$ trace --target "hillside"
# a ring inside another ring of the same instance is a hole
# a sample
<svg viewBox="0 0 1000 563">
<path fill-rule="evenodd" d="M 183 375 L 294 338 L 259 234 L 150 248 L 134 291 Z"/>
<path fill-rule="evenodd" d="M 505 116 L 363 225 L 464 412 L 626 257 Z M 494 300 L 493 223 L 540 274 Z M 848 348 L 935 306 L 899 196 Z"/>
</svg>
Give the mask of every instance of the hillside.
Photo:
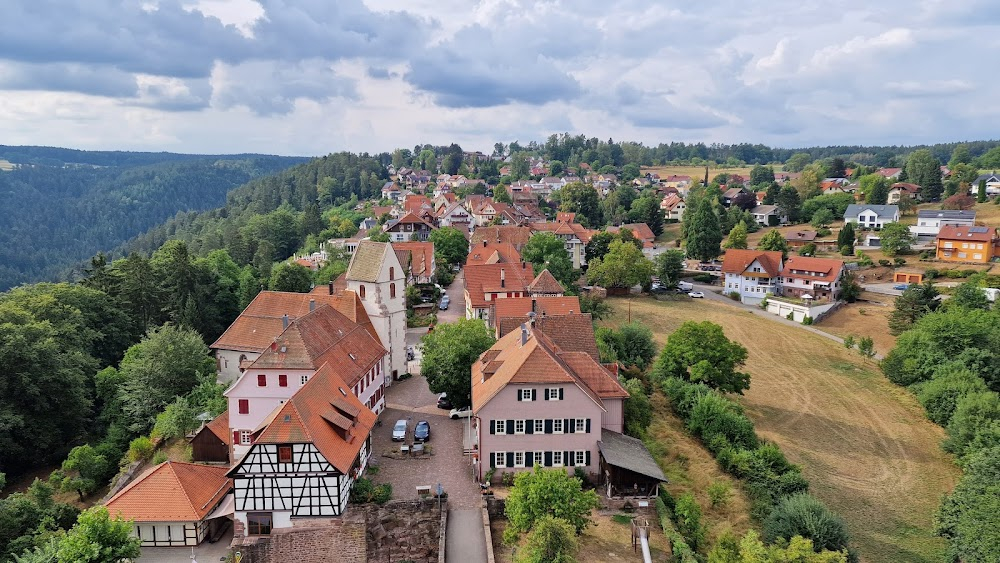
<svg viewBox="0 0 1000 563">
<path fill-rule="evenodd" d="M 181 212 L 209 209 L 223 204 L 230 190 L 260 176 L 272 174 L 306 159 L 255 155 L 213 156 L 154 153 L 99 152 L 41 147 L 0 147 L 0 158 L 14 165 L 12 170 L 0 172 L 0 216 L 5 217 L 6 228 L 0 231 L 0 290 L 24 283 L 63 278 L 69 269 L 99 252 L 110 250 Z"/>
</svg>

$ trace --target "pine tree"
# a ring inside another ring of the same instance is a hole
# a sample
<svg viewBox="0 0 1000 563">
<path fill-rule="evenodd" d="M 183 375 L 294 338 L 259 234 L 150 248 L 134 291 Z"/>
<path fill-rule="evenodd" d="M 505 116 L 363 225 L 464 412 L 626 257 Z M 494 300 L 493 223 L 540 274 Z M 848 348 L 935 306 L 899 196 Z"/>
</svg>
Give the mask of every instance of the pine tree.
<svg viewBox="0 0 1000 563">
<path fill-rule="evenodd" d="M 715 213 L 708 198 L 703 198 L 698 201 L 696 209 L 689 215 L 685 214 L 685 223 L 687 223 L 687 255 L 692 258 L 700 260 L 712 260 L 721 254 L 722 234 L 718 218 Z"/>
<path fill-rule="evenodd" d="M 741 220 L 733 228 L 730 232 L 727 240 L 724 246 L 728 249 L 747 249 L 747 242 L 748 230 L 745 222 Z"/>
<path fill-rule="evenodd" d="M 854 222 L 847 222 L 838 234 L 838 247 L 844 255 L 854 254 L 855 234 Z M 847 253 L 844 252 L 846 246 Z"/>
<path fill-rule="evenodd" d="M 787 242 L 782 234 L 779 230 L 774 229 L 764 235 L 758 244 L 757 250 L 768 251 L 782 251 L 783 259 L 787 258 L 788 248 Z"/>
</svg>

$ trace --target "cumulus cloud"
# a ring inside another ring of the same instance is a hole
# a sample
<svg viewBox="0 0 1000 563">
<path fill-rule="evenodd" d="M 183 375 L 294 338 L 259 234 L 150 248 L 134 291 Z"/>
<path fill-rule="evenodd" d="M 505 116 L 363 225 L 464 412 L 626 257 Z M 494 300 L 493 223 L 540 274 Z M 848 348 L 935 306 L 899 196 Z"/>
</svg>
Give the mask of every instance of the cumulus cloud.
<svg viewBox="0 0 1000 563">
<path fill-rule="evenodd" d="M 26 90 L 68 92 L 80 92 L 93 95 L 111 97 L 135 97 L 138 93 L 138 85 L 135 75 L 107 66 L 90 66 L 77 63 L 61 63 L 27 64 L 12 62 L 0 62 L 0 90 Z"/>
<path fill-rule="evenodd" d="M 324 102 L 337 98 L 350 100 L 357 98 L 353 80 L 339 75 L 322 59 L 311 59 L 292 65 L 271 62 L 255 61 L 232 66 L 220 64 L 213 75 L 213 103 L 223 110 L 241 105 L 260 115 L 271 115 L 286 114 L 293 110 L 296 102 L 302 100 Z"/>
</svg>

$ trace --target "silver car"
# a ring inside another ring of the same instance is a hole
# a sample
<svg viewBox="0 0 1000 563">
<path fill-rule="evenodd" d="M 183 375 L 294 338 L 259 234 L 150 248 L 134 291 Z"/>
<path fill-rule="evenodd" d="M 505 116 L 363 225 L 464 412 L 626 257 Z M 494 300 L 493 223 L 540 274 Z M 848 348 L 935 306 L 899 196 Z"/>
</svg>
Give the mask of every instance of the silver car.
<svg viewBox="0 0 1000 563">
<path fill-rule="evenodd" d="M 407 420 L 403 419 L 399 419 L 395 424 L 393 428 L 392 435 L 392 441 L 405 441 L 407 432 L 408 426 Z"/>
</svg>

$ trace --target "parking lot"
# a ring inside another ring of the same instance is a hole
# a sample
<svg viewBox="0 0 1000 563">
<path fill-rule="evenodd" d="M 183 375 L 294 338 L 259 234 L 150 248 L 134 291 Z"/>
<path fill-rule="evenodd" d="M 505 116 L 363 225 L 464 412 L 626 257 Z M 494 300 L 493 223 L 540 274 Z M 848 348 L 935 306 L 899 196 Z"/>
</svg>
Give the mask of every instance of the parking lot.
<svg viewBox="0 0 1000 563">
<path fill-rule="evenodd" d="M 451 509 L 478 508 L 482 499 L 478 484 L 473 479 L 470 458 L 463 454 L 463 431 L 469 419 L 450 420 L 447 411 L 436 407 L 437 396 L 429 391 L 425 378 L 417 376 L 404 381 L 396 382 L 387 391 L 387 409 L 381 414 L 382 424 L 373 431 L 373 463 L 379 466 L 379 474 L 373 478 L 376 483 L 390 483 L 393 487 L 393 499 L 417 499 L 416 487 L 429 486 L 434 490 L 439 482 L 447 493 Z M 406 444 L 413 445 L 413 429 L 418 420 L 427 420 L 431 425 L 431 438 L 427 443 L 432 453 L 398 459 L 386 457 L 382 454 L 397 451 L 401 443 L 391 441 L 393 424 L 400 419 L 408 420 Z"/>
</svg>

